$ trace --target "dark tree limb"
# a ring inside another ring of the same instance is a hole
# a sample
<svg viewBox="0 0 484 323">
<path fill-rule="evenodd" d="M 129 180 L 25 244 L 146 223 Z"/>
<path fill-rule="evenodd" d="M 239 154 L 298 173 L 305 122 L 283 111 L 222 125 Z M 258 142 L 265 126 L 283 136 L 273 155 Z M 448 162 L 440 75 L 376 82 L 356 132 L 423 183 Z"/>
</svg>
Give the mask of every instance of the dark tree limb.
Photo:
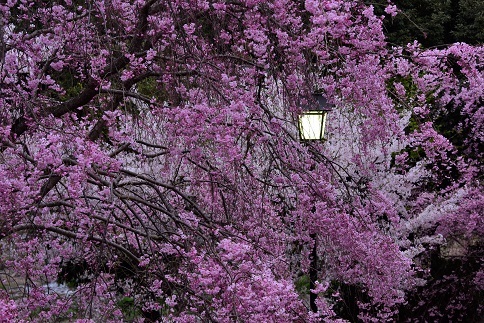
<svg viewBox="0 0 484 323">
<path fill-rule="evenodd" d="M 318 266 L 317 243 L 317 239 L 316 234 L 310 234 L 311 239 L 312 239 L 314 244 L 310 256 L 310 267 L 309 271 L 310 285 L 310 308 L 312 312 L 317 313 L 318 309 L 316 304 L 317 294 L 312 291 L 316 288 L 316 283 L 318 276 Z"/>
</svg>

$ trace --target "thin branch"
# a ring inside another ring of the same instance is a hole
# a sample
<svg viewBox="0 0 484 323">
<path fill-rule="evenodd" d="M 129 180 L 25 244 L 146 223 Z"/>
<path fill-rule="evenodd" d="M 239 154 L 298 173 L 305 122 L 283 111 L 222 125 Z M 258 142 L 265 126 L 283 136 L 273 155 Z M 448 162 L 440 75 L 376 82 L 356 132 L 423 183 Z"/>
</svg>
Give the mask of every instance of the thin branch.
<svg viewBox="0 0 484 323">
<path fill-rule="evenodd" d="M 44 230 L 62 235 L 63 236 L 74 239 L 82 239 L 82 237 L 79 237 L 76 233 L 66 230 L 60 228 L 52 227 L 48 227 L 43 225 L 25 224 L 26 225 L 21 225 L 13 227 L 10 231 L 10 234 L 17 232 L 29 230 Z M 139 258 L 137 257 L 131 252 L 124 247 L 118 244 L 111 241 L 108 241 L 102 238 L 94 236 L 88 236 L 87 239 L 89 241 L 94 241 L 108 244 L 110 246 L 122 252 L 123 253 L 136 263 L 136 264 L 140 262 Z"/>
</svg>

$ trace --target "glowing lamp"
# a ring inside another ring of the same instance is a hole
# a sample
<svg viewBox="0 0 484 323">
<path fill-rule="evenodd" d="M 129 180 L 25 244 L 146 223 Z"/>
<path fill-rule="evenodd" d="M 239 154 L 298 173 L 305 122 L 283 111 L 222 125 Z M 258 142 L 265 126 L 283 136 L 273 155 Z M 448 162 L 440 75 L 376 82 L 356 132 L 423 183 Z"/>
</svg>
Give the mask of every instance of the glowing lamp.
<svg viewBox="0 0 484 323">
<path fill-rule="evenodd" d="M 315 93 L 307 106 L 304 106 L 302 113 L 298 117 L 299 133 L 301 141 L 322 140 L 324 137 L 325 129 L 326 125 L 327 113 L 332 110 L 334 104 L 329 104 L 326 98 L 321 94 Z"/>
</svg>

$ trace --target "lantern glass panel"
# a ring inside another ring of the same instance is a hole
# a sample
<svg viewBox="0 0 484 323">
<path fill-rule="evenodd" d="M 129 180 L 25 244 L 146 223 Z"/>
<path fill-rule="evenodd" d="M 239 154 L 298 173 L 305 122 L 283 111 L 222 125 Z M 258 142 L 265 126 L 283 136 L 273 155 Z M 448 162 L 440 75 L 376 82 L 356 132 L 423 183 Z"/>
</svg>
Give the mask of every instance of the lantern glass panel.
<svg viewBox="0 0 484 323">
<path fill-rule="evenodd" d="M 322 140 L 324 135 L 326 118 L 326 111 L 307 111 L 299 116 L 299 131 L 301 140 Z"/>
</svg>

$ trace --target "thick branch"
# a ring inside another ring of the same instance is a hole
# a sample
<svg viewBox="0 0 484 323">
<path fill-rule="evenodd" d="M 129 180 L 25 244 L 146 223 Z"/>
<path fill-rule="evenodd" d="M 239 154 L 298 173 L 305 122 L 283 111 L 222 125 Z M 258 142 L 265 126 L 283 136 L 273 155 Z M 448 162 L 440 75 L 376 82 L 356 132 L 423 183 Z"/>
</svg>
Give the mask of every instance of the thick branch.
<svg viewBox="0 0 484 323">
<path fill-rule="evenodd" d="M 52 115 L 59 118 L 69 112 L 74 112 L 80 107 L 89 103 L 99 92 L 99 83 L 92 76 L 87 83 L 83 91 L 77 96 L 67 101 L 55 106 L 48 108 L 41 113 L 41 117 Z M 147 19 L 150 7 L 155 1 L 149 1 L 140 11 L 137 28 L 138 33 L 133 38 L 129 47 L 129 52 L 134 53 L 139 51 L 143 43 L 143 36 L 146 31 L 147 25 Z M 129 63 L 129 59 L 124 54 L 122 56 L 116 59 L 108 66 L 106 68 L 101 76 L 103 80 L 119 72 Z M 12 137 L 17 137 L 23 134 L 28 129 L 27 122 L 27 118 L 22 116 L 14 121 L 11 130 Z"/>
</svg>

